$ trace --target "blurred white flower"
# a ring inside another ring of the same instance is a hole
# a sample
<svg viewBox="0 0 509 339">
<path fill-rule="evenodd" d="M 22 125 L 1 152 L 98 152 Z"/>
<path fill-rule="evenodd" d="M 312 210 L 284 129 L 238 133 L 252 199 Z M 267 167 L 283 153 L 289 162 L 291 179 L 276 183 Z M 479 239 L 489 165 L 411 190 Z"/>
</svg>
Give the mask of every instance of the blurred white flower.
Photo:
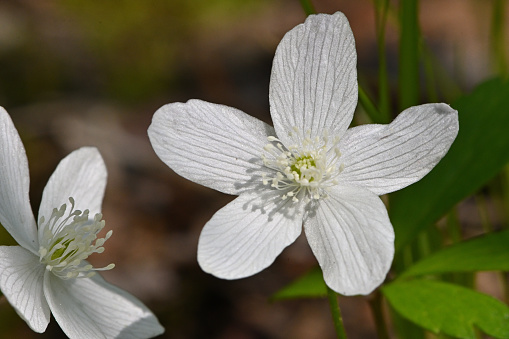
<svg viewBox="0 0 509 339">
<path fill-rule="evenodd" d="M 104 238 L 97 238 L 97 234 L 102 230 L 105 224 L 100 213 L 107 177 L 105 165 L 97 149 L 90 147 L 79 148 L 61 161 L 45 187 L 39 210 L 39 221 L 37 226 L 29 202 L 29 178 L 27 157 L 23 145 L 8 113 L 0 106 L 0 222 L 20 246 L 0 246 L 0 289 L 17 312 L 35 332 L 44 332 L 49 322 L 51 313 L 69 338 L 146 338 L 162 334 L 164 330 L 150 310 L 132 295 L 104 281 L 95 271 L 111 269 L 113 264 L 100 268 L 94 268 L 86 260 L 90 254 L 104 252 L 102 245 L 112 235 L 110 230 Z"/>
<path fill-rule="evenodd" d="M 274 128 L 236 109 L 197 100 L 163 106 L 155 114 L 148 133 L 156 154 L 175 172 L 190 180 L 226 193 L 240 196 L 217 212 L 205 226 L 199 239 L 198 260 L 203 270 L 221 278 L 232 279 L 246 277 L 261 271 L 272 263 L 282 250 L 298 237 L 303 226 L 309 243 L 323 271 L 325 282 L 335 291 L 345 295 L 367 294 L 382 283 L 391 265 L 394 252 L 394 232 L 384 205 L 378 196 L 398 190 L 419 180 L 431 170 L 447 152 L 458 132 L 458 113 L 446 104 L 430 104 L 413 107 L 403 111 L 390 125 L 365 125 L 349 129 L 358 98 L 355 43 L 348 21 L 340 12 L 333 15 L 313 15 L 286 34 L 276 50 L 270 82 L 269 101 Z"/>
</svg>

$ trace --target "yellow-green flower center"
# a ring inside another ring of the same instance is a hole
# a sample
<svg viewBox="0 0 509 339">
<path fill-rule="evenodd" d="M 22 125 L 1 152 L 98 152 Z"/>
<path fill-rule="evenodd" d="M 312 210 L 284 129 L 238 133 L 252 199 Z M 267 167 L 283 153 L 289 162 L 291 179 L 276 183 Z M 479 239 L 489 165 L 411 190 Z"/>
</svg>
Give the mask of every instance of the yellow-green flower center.
<svg viewBox="0 0 509 339">
<path fill-rule="evenodd" d="M 60 242 L 65 238 L 60 238 L 55 241 L 55 242 L 50 250 L 54 248 L 57 244 L 60 244 L 64 247 L 58 248 L 60 249 L 55 250 L 51 256 L 51 260 L 62 259 L 66 260 L 64 259 L 68 257 L 76 252 L 76 250 L 70 252 L 66 254 L 67 255 L 63 258 L 61 258 L 64 253 L 66 253 L 68 247 L 71 241 L 72 240 L 65 240 L 64 242 Z"/>
<path fill-rule="evenodd" d="M 302 177 L 303 172 L 312 168 L 316 167 L 315 161 L 312 156 L 306 155 L 308 156 L 303 156 L 295 159 L 295 161 L 290 167 L 291 172 L 294 173 L 300 178 Z M 314 181 L 314 177 L 310 177 L 308 180 L 310 182 Z"/>
<path fill-rule="evenodd" d="M 271 170 L 270 175 L 264 174 L 262 180 L 263 184 L 282 191 L 282 200 L 286 200 L 290 196 L 295 203 L 303 198 L 307 200 L 318 199 L 327 195 L 327 189 L 337 183 L 336 179 L 343 169 L 343 165 L 339 163 L 340 153 L 338 145 L 340 138 L 334 138 L 331 146 L 327 131 L 320 137 L 310 138 L 310 131 L 305 135 L 300 134 L 298 129 L 294 128 L 299 145 L 284 146 L 280 140 L 272 136 L 268 138 L 269 143 L 264 147 L 265 153 L 262 157 L 265 166 Z"/>
</svg>

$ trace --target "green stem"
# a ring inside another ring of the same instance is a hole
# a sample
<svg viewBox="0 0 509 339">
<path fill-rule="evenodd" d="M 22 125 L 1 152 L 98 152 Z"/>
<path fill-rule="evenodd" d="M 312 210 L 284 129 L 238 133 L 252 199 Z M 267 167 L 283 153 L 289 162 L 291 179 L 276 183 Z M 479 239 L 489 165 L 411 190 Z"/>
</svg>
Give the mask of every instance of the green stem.
<svg viewBox="0 0 509 339">
<path fill-rule="evenodd" d="M 462 235 L 461 226 L 459 222 L 458 215 L 456 207 L 453 207 L 447 216 L 446 222 L 446 226 L 448 233 L 450 239 L 452 244 L 459 243 L 462 239 Z"/>
<path fill-rule="evenodd" d="M 388 75 L 386 54 L 385 35 L 385 31 L 389 6 L 389 0 L 375 0 L 375 15 L 377 35 L 377 40 L 379 60 L 379 72 L 378 76 L 379 90 L 379 107 L 381 115 L 380 119 L 382 123 L 386 123 L 390 122 L 390 93 Z"/>
<path fill-rule="evenodd" d="M 332 315 L 334 324 L 338 339 L 345 339 L 347 338 L 343 323 L 337 295 L 334 291 L 327 286 L 328 299 Z"/>
<path fill-rule="evenodd" d="M 410 244 L 406 246 L 405 247 L 403 251 L 403 265 L 404 269 L 406 269 L 411 266 L 414 262 L 414 256 L 412 252 L 412 247 Z"/>
<path fill-rule="evenodd" d="M 505 221 L 502 226 L 508 229 L 509 229 L 509 165 L 506 165 L 504 169 L 501 173 L 502 187 L 502 208 L 503 214 L 505 217 Z"/>
<path fill-rule="evenodd" d="M 432 102 L 439 102 L 436 86 L 436 80 L 434 72 L 431 58 L 426 54 L 424 50 L 425 48 L 422 43 L 420 54 L 422 58 L 424 67 L 424 71 L 426 78 L 426 86 L 428 94 L 428 99 Z"/>
<path fill-rule="evenodd" d="M 505 14 L 506 0 L 493 0 L 492 21 L 491 33 L 492 41 L 492 55 L 494 63 L 495 69 L 498 73 L 504 76 L 508 74 L 508 69 L 505 37 L 504 33 L 505 21 L 504 23 Z"/>
<path fill-rule="evenodd" d="M 424 41 L 421 40 L 420 51 L 421 58 L 423 59 L 428 84 L 433 81 L 434 85 L 433 93 L 429 93 L 430 99 L 435 102 L 433 96 L 439 97 L 437 92 L 440 92 L 441 97 L 447 102 L 451 102 L 461 95 L 461 89 L 458 83 L 450 73 L 450 70 L 446 69 L 436 57 Z M 431 89 L 429 86 L 428 91 Z"/>
<path fill-rule="evenodd" d="M 361 85 L 359 84 L 358 88 L 359 102 L 362 107 L 373 122 L 378 123 L 380 123 L 385 122 L 380 120 L 380 113 L 373 102 L 367 94 Z"/>
<path fill-rule="evenodd" d="M 383 300 L 382 295 L 377 289 L 374 293 L 374 297 L 369 302 L 375 322 L 376 326 L 377 334 L 379 339 L 388 339 L 390 338 L 384 317 L 382 304 Z"/>
<path fill-rule="evenodd" d="M 400 58 L 399 81 L 400 100 L 399 105 L 401 111 L 411 106 L 418 104 L 419 98 L 419 56 L 418 52 L 419 38 L 418 15 L 418 0 L 400 0 L 400 48 L 399 52 Z"/>
<path fill-rule="evenodd" d="M 504 296 L 504 301 L 507 303 L 509 303 L 509 278 L 508 274 L 504 272 L 500 272 L 502 281 L 502 284 Z"/>
<path fill-rule="evenodd" d="M 313 5 L 311 1 L 309 0 L 300 0 L 301 5 L 303 9 L 307 16 L 312 14 L 316 14 L 316 10 L 315 10 Z"/>
<path fill-rule="evenodd" d="M 487 233 L 493 232 L 493 227 L 490 221 L 486 202 L 484 196 L 480 194 L 474 196 L 476 201 L 479 214 L 484 232 Z"/>
</svg>

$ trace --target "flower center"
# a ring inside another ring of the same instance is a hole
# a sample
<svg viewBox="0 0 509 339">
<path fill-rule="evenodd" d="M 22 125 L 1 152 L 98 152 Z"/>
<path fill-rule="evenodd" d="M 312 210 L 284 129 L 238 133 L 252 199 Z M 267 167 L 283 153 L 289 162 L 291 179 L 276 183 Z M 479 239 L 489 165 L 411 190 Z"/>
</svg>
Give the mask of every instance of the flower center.
<svg viewBox="0 0 509 339">
<path fill-rule="evenodd" d="M 294 128 L 298 140 L 300 145 L 293 145 L 285 147 L 280 140 L 272 136 L 268 137 L 269 143 L 264 147 L 265 153 L 262 157 L 265 166 L 276 171 L 275 176 L 269 177 L 265 174 L 262 179 L 263 184 L 283 191 L 282 200 L 286 200 L 290 196 L 295 203 L 303 198 L 307 200 L 318 199 L 326 196 L 328 188 L 337 184 L 337 177 L 343 169 L 343 165 L 339 161 L 341 154 L 339 148 L 339 138 L 330 139 L 326 130 L 321 137 L 310 138 L 310 131 L 305 134 Z"/>
<path fill-rule="evenodd" d="M 296 176 L 301 177 L 308 171 L 312 168 L 316 168 L 316 164 L 314 159 L 312 156 L 308 155 L 307 156 L 303 156 L 295 159 L 295 163 L 293 163 L 290 167 L 290 172 L 295 173 Z M 311 182 L 315 179 L 311 176 L 308 181 Z"/>
<path fill-rule="evenodd" d="M 41 263 L 46 265 L 46 269 L 63 279 L 90 277 L 97 271 L 108 270 L 113 268 L 115 264 L 110 264 L 102 268 L 95 268 L 84 261 L 93 253 L 102 253 L 104 250 L 103 244 L 112 236 L 111 229 L 104 238 L 97 238 L 97 234 L 104 228 L 105 223 L 102 219 L 102 214 L 98 213 L 94 216 L 93 220 L 89 220 L 89 210 L 82 211 L 78 210 L 74 210 L 75 203 L 72 197 L 69 200 L 71 204 L 71 208 L 67 216 L 64 216 L 67 206 L 65 203 L 59 209 L 54 208 L 51 216 L 47 222 L 42 216 L 38 224 L 41 229 L 39 254 Z"/>
</svg>

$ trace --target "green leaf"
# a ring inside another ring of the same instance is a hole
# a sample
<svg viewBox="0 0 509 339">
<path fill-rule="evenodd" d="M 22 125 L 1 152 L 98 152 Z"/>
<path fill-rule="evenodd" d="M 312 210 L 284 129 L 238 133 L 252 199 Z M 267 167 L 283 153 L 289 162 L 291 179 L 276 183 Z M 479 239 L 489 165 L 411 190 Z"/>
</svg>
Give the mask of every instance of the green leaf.
<svg viewBox="0 0 509 339">
<path fill-rule="evenodd" d="M 400 338 L 405 339 L 403 338 L 420 339 L 427 339 L 426 336 L 427 332 L 426 330 L 403 317 L 397 312 L 392 308 L 390 308 L 390 318 L 394 328 L 396 334 L 396 338 Z M 442 338 L 436 338 L 439 339 L 444 339 Z"/>
<path fill-rule="evenodd" d="M 472 339 L 476 338 L 475 328 L 478 328 L 490 336 L 503 339 L 509 338 L 509 307 L 493 297 L 460 286 L 442 282 L 425 280 L 414 280 L 403 282 L 395 282 L 383 287 L 382 291 L 391 305 L 399 314 L 418 325 L 437 334 L 442 333 L 459 338 Z"/>
<path fill-rule="evenodd" d="M 453 245 L 438 252 L 416 263 L 400 275 L 400 278 L 412 276 L 450 272 L 467 272 L 496 270 L 509 271 L 509 230 L 501 232 L 493 233 L 482 236 L 460 243 Z"/>
<path fill-rule="evenodd" d="M 312 270 L 293 282 L 274 294 L 271 299 L 274 300 L 290 299 L 303 298 L 314 298 L 323 297 L 327 296 L 327 288 L 323 279 L 323 275 L 321 270 L 317 267 L 317 268 Z"/>
<path fill-rule="evenodd" d="M 400 250 L 413 239 L 423 229 L 436 221 L 457 203 L 480 188 L 509 162 L 509 135 L 508 131 L 509 121 L 509 80 L 495 79 L 484 83 L 477 87 L 474 92 L 459 99 L 453 106 L 459 113 L 460 128 L 458 136 L 448 153 L 428 175 L 418 182 L 402 190 L 391 195 L 391 218 L 396 234 L 396 251 Z"/>
</svg>

